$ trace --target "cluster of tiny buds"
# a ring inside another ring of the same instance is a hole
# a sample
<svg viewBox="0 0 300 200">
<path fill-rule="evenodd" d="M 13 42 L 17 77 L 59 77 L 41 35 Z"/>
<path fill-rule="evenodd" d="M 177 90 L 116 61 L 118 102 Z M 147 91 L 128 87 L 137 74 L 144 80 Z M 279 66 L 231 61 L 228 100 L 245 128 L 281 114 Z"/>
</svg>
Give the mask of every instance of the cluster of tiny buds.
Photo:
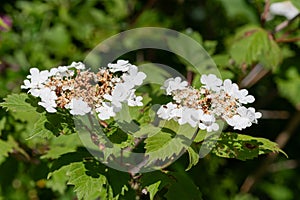
<svg viewBox="0 0 300 200">
<path fill-rule="evenodd" d="M 216 122 L 217 119 L 222 119 L 235 129 L 241 130 L 252 125 L 252 123 L 257 123 L 257 119 L 261 117 L 261 113 L 255 111 L 255 109 L 251 107 L 247 108 L 242 104 L 253 103 L 255 99 L 252 95 L 248 95 L 248 91 L 245 89 L 240 90 L 237 84 L 231 82 L 231 80 L 227 79 L 223 81 L 212 74 L 208 75 L 202 75 L 200 79 L 202 85 L 200 89 L 196 89 L 188 85 L 187 81 L 182 81 L 181 77 L 171 78 L 167 79 L 162 87 L 162 89 L 166 90 L 167 95 L 171 95 L 174 101 L 160 107 L 157 113 L 160 118 L 167 120 L 173 119 L 182 125 L 187 123 L 194 127 L 198 126 L 201 129 L 209 132 L 218 130 L 220 126 Z"/>
<path fill-rule="evenodd" d="M 31 68 L 30 73 L 21 88 L 24 89 L 28 89 L 28 93 L 41 99 L 38 104 L 45 108 L 48 113 L 56 113 L 58 108 L 65 109 L 69 109 L 72 115 L 84 115 L 95 111 L 101 120 L 105 120 L 115 116 L 117 112 L 121 110 L 122 106 L 122 103 L 126 103 L 130 106 L 142 106 L 142 96 L 135 96 L 135 87 L 141 85 L 146 76 L 144 72 L 139 72 L 137 66 L 131 64 L 127 61 L 123 60 L 118 60 L 117 63 L 111 63 L 105 68 L 100 68 L 97 73 L 92 72 L 86 68 L 84 64 L 80 62 L 74 62 L 69 66 L 62 66 L 48 70 L 41 71 L 36 68 Z"/>
</svg>

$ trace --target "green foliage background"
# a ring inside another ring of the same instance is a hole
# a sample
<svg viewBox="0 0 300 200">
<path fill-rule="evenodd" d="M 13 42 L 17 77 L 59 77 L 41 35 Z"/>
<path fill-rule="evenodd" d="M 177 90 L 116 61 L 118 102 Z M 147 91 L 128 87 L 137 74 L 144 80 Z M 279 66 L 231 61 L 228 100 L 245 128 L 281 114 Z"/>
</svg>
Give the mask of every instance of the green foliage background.
<svg viewBox="0 0 300 200">
<path fill-rule="evenodd" d="M 139 181 L 142 186 L 148 189 L 150 196 L 144 195 L 139 191 L 122 185 L 130 179 L 128 174 L 109 169 L 92 159 L 86 159 L 87 153 L 82 147 L 78 137 L 69 126 L 68 118 L 61 113 L 58 120 L 30 106 L 18 106 L 27 99 L 27 95 L 19 96 L 11 106 L 8 113 L 4 107 L 0 108 L 0 199 L 74 199 L 78 198 L 93 199 L 99 196 L 106 198 L 134 199 L 137 194 L 143 199 L 246 199 L 268 199 L 281 200 L 296 199 L 300 194 L 299 146 L 300 138 L 298 134 L 300 121 L 300 42 L 299 17 L 291 22 L 289 27 L 274 33 L 276 27 L 286 19 L 277 15 L 272 21 L 265 22 L 260 19 L 264 9 L 264 0 L 147 0 L 143 1 L 133 0 L 92 0 L 88 1 L 76 0 L 20 1 L 2 0 L 0 10 L 0 16 L 8 16 L 13 24 L 0 30 L 0 102 L 4 101 L 8 94 L 19 93 L 21 85 L 31 67 L 46 69 L 60 65 L 67 65 L 74 61 L 82 61 L 92 48 L 108 37 L 125 30 L 138 27 L 152 26 L 169 28 L 186 33 L 201 43 L 213 58 L 224 78 L 230 78 L 249 90 L 256 97 L 255 108 L 268 111 L 258 124 L 239 133 L 259 137 L 263 137 L 278 142 L 289 157 L 264 155 L 244 162 L 236 159 L 225 159 L 220 157 L 244 158 L 241 154 L 236 155 L 234 144 L 228 145 L 221 138 L 219 144 L 226 146 L 231 154 L 222 155 L 217 148 L 212 153 L 201 160 L 187 172 L 188 160 L 198 161 L 194 154 L 193 146 L 174 164 L 167 168 L 168 176 L 161 171 L 152 172 L 144 175 Z M 131 60 L 147 61 L 166 64 L 185 74 L 189 73 L 190 68 L 185 62 L 165 52 L 154 52 L 150 50 L 143 52 L 142 60 L 140 53 L 134 52 L 126 56 Z M 247 136 L 231 134 L 229 128 L 227 137 L 232 137 L 235 142 L 248 141 Z M 41 130 L 39 125 L 48 120 L 52 122 L 52 131 Z M 249 192 L 246 188 L 249 184 L 248 180 L 254 177 L 255 183 Z M 300 9 L 298 1 L 292 2 Z M 183 44 L 182 48 L 188 51 L 188 47 Z M 29 99 L 32 105 L 37 103 Z M 266 142 L 268 148 L 273 145 Z"/>
</svg>

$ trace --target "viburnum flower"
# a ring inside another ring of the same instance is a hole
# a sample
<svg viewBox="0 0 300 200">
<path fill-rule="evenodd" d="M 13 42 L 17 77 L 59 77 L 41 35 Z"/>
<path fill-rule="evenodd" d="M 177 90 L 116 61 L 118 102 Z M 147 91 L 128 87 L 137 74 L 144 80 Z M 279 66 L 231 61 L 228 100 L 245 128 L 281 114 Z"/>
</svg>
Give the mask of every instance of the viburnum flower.
<svg viewBox="0 0 300 200">
<path fill-rule="evenodd" d="M 169 95 L 173 92 L 172 91 L 184 89 L 188 84 L 187 81 L 181 81 L 181 78 L 179 77 L 175 77 L 177 78 L 170 78 L 166 80 L 164 84 L 161 88 L 161 89 L 165 89 L 168 95 Z"/>
<path fill-rule="evenodd" d="M 74 62 L 69 66 L 60 66 L 49 70 L 40 71 L 36 68 L 30 69 L 30 73 L 21 88 L 24 89 L 29 89 L 28 93 L 40 98 L 41 100 L 38 104 L 44 107 L 47 112 L 55 113 L 58 108 L 65 109 L 69 109 L 72 115 L 84 115 L 95 111 L 100 120 L 105 120 L 116 115 L 116 112 L 120 111 L 122 107 L 122 103 L 126 103 L 130 106 L 143 106 L 142 97 L 135 94 L 135 87 L 141 85 L 146 76 L 143 72 L 139 72 L 137 66 L 131 64 L 127 61 L 123 60 L 118 60 L 116 64 L 109 63 L 107 68 L 100 68 L 96 74 L 86 69 L 84 64 L 80 62 Z"/>
<path fill-rule="evenodd" d="M 70 102 L 66 106 L 65 104 L 65 108 L 66 108 L 70 109 L 70 113 L 73 115 L 84 115 L 91 112 L 91 107 L 85 102 L 84 102 L 82 98 L 72 98 Z"/>
<path fill-rule="evenodd" d="M 201 129 L 209 132 L 218 130 L 219 126 L 216 120 L 221 119 L 225 121 L 235 129 L 241 130 L 252 125 L 252 123 L 257 123 L 257 119 L 261 117 L 261 113 L 257 112 L 252 107 L 248 108 L 244 107 L 242 104 L 253 103 L 255 99 L 252 95 L 248 95 L 248 91 L 245 89 L 240 90 L 237 84 L 231 82 L 231 80 L 227 79 L 223 81 L 212 74 L 202 75 L 200 79 L 202 84 L 201 88 L 197 89 L 187 85 L 187 83 L 181 81 L 181 78 L 177 77 L 166 80 L 162 88 L 165 89 L 167 94 L 173 96 L 173 102 L 169 102 L 169 103 L 160 107 L 157 112 L 158 117 L 167 120 L 173 119 L 182 125 L 187 123 L 194 127 L 198 126 Z"/>
<path fill-rule="evenodd" d="M 270 20 L 274 18 L 274 15 L 278 15 L 286 17 L 289 20 L 293 19 L 295 17 L 300 13 L 298 9 L 293 5 L 291 1 L 282 1 L 284 2 L 279 2 L 273 3 L 270 5 L 269 12 L 268 20 Z"/>
</svg>

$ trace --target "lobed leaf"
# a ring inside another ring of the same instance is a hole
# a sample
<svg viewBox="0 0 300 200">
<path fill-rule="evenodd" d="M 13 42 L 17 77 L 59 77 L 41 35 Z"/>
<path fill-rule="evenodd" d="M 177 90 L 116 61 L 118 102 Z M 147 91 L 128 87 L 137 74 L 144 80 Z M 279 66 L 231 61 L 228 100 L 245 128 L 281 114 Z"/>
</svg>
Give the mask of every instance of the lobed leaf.
<svg viewBox="0 0 300 200">
<path fill-rule="evenodd" d="M 238 159 L 243 160 L 251 159 L 258 156 L 259 155 L 268 153 L 275 152 L 275 153 L 280 152 L 286 155 L 278 146 L 276 143 L 264 138 L 255 137 L 229 132 L 227 133 L 223 133 L 220 138 L 216 138 L 217 142 L 214 147 L 212 151 L 212 153 L 217 155 L 218 156 L 226 158 L 234 158 Z M 209 145 L 209 141 L 205 143 L 202 144 L 205 145 Z"/>
<path fill-rule="evenodd" d="M 22 93 L 20 94 L 16 94 L 8 95 L 5 99 L 4 97 L 4 102 L 0 103 L 0 107 L 1 106 L 13 112 L 20 111 L 25 112 L 29 112 L 36 111 L 37 108 L 33 105 L 37 105 L 37 104 L 36 100 L 27 94 Z"/>
</svg>

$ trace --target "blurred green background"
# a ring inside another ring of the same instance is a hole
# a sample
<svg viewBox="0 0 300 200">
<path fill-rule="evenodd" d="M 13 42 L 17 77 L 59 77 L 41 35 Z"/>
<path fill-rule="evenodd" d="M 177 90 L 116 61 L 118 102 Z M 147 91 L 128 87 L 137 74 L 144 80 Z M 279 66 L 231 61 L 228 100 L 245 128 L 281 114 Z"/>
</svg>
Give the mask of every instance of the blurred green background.
<svg viewBox="0 0 300 200">
<path fill-rule="evenodd" d="M 261 60 L 254 58 L 248 62 L 241 64 L 233 60 L 239 56 L 232 49 L 235 36 L 246 25 L 261 27 L 271 35 L 275 27 L 284 21 L 284 17 L 279 16 L 265 23 L 261 21 L 261 15 L 264 10 L 264 0 L 98 0 L 35 0 L 31 1 L 11 0 L 1 0 L 0 13 L 1 20 L 0 31 L 0 101 L 9 94 L 20 92 L 20 86 L 31 68 L 47 69 L 61 65 L 68 65 L 73 61 L 82 61 L 93 48 L 102 41 L 122 31 L 138 27 L 154 26 L 168 28 L 188 34 L 201 43 L 214 59 L 224 78 L 230 78 L 249 90 L 257 99 L 253 106 L 257 109 L 263 111 L 264 119 L 259 120 L 259 124 L 247 129 L 241 133 L 268 138 L 279 143 L 290 158 L 281 155 L 261 156 L 252 160 L 242 161 L 231 159 L 223 159 L 210 155 L 201 160 L 199 164 L 187 173 L 202 192 L 203 199 L 250 199 L 270 199 L 279 200 L 298 199 L 300 195 L 299 144 L 300 144 L 299 129 L 300 116 L 298 112 L 300 100 L 300 44 L 297 40 L 285 43 L 276 40 L 281 51 L 276 54 L 270 53 L 271 57 L 280 57 L 274 69 L 257 65 Z M 12 140 L 26 152 L 16 149 L 5 156 L 0 143 L 0 164 L 0 196 L 5 199 L 77 199 L 71 186 L 63 186 L 47 182 L 48 165 L 46 159 L 42 157 L 46 147 L 37 140 L 29 141 L 21 134 L 31 124 L 0 108 L 0 122 L 1 140 Z M 127 56 L 132 61 L 145 61 L 163 63 L 173 67 L 185 75 L 189 73 L 189 68 L 176 57 L 163 52 L 149 51 L 143 51 L 142 60 L 140 53 L 134 52 Z M 273 36 L 279 38 L 288 32 L 291 38 L 300 37 L 299 24 L 299 19 L 295 19 L 291 25 L 282 32 L 274 33 Z M 247 54 L 247 49 L 241 49 L 239 54 Z M 179 162 L 186 162 L 184 155 Z"/>
</svg>

